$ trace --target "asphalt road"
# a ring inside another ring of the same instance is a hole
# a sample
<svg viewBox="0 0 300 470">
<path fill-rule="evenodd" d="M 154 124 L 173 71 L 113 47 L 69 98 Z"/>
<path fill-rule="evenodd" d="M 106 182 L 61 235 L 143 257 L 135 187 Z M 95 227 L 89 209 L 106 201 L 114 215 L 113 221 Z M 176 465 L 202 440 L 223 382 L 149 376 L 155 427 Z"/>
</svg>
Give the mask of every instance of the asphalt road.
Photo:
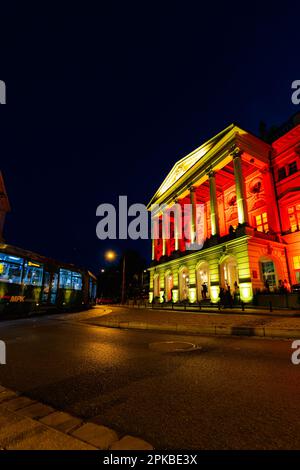
<svg viewBox="0 0 300 470">
<path fill-rule="evenodd" d="M 56 407 L 113 427 L 121 432 L 139 436 L 150 442 L 158 449 L 170 448 L 185 449 L 300 449 L 300 367 L 291 364 L 291 341 L 238 338 L 215 338 L 108 329 L 66 320 L 45 317 L 0 324 L 0 338 L 7 342 L 7 365 L 0 365 L 0 384 L 22 392 L 29 396 Z M 149 348 L 149 343 L 169 340 L 192 341 L 204 348 L 197 351 L 181 353 L 162 353 Z"/>
</svg>

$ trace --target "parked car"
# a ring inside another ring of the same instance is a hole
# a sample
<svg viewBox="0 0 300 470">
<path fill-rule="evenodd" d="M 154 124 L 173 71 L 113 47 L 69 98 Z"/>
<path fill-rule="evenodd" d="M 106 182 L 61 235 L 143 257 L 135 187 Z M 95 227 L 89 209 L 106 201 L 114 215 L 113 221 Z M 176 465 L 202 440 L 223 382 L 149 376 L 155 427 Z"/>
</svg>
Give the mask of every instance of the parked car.
<svg viewBox="0 0 300 470">
<path fill-rule="evenodd" d="M 292 292 L 295 293 L 300 293 L 300 283 L 293 285 L 292 288 Z"/>
</svg>

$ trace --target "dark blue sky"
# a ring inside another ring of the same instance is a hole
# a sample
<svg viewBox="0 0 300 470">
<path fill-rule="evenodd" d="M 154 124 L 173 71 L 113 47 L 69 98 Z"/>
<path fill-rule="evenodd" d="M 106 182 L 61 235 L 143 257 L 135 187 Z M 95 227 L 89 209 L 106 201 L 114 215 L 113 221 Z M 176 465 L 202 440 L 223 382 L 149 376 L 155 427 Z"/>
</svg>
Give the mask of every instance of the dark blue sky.
<svg viewBox="0 0 300 470">
<path fill-rule="evenodd" d="M 27 5 L 1 14 L 0 49 L 0 78 L 7 83 L 7 105 L 0 108 L 0 167 L 4 175 L 12 209 L 6 223 L 6 239 L 10 243 L 60 259 L 85 265 L 96 270 L 101 265 L 104 248 L 111 247 L 121 251 L 126 245 L 116 242 L 102 242 L 96 239 L 96 207 L 103 202 L 116 202 L 118 195 L 127 194 L 130 202 L 147 202 L 176 161 L 233 121 L 257 134 L 261 119 L 269 125 L 281 123 L 300 108 L 291 103 L 291 82 L 300 78 L 299 45 L 299 20 L 300 6 L 295 2 L 274 3 L 261 2 L 244 3 L 214 2 L 187 4 L 174 2 L 163 7 L 152 2 L 127 3 L 115 2 L 105 9 L 90 10 L 82 4 L 80 8 L 29 11 Z M 150 254 L 150 245 L 146 242 L 130 242 L 129 247 L 138 249 L 146 256 Z"/>
</svg>

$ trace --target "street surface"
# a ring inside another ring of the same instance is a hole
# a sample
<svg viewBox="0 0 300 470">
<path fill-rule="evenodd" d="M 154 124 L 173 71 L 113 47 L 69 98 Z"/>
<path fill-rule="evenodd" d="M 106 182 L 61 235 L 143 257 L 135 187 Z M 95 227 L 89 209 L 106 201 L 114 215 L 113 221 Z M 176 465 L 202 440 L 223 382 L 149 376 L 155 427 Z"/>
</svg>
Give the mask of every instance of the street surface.
<svg viewBox="0 0 300 470">
<path fill-rule="evenodd" d="M 66 315 L 36 318 L 0 323 L 0 339 L 7 343 L 7 365 L 0 365 L 0 385 L 22 392 L 27 396 L 54 407 L 114 428 L 119 432 L 138 436 L 152 443 L 156 449 L 172 448 L 187 449 L 300 449 L 300 367 L 291 363 L 291 341 L 251 338 L 189 336 L 154 332 L 112 329 L 81 323 Z M 189 341 L 203 347 L 199 350 L 180 353 L 164 353 L 149 347 L 152 342 L 173 341 Z"/>
</svg>

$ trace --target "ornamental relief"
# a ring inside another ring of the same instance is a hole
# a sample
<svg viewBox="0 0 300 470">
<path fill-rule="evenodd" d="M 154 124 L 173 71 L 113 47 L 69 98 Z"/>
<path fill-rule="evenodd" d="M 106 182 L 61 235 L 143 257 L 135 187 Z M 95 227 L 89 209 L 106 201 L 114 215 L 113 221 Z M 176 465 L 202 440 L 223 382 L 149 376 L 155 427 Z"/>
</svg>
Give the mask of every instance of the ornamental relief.
<svg viewBox="0 0 300 470">
<path fill-rule="evenodd" d="M 265 205 L 265 193 L 263 185 L 263 181 L 262 177 L 258 176 L 260 177 L 256 177 L 250 181 L 246 184 L 246 189 L 247 199 L 248 205 L 250 212 L 259 208 Z"/>
</svg>

